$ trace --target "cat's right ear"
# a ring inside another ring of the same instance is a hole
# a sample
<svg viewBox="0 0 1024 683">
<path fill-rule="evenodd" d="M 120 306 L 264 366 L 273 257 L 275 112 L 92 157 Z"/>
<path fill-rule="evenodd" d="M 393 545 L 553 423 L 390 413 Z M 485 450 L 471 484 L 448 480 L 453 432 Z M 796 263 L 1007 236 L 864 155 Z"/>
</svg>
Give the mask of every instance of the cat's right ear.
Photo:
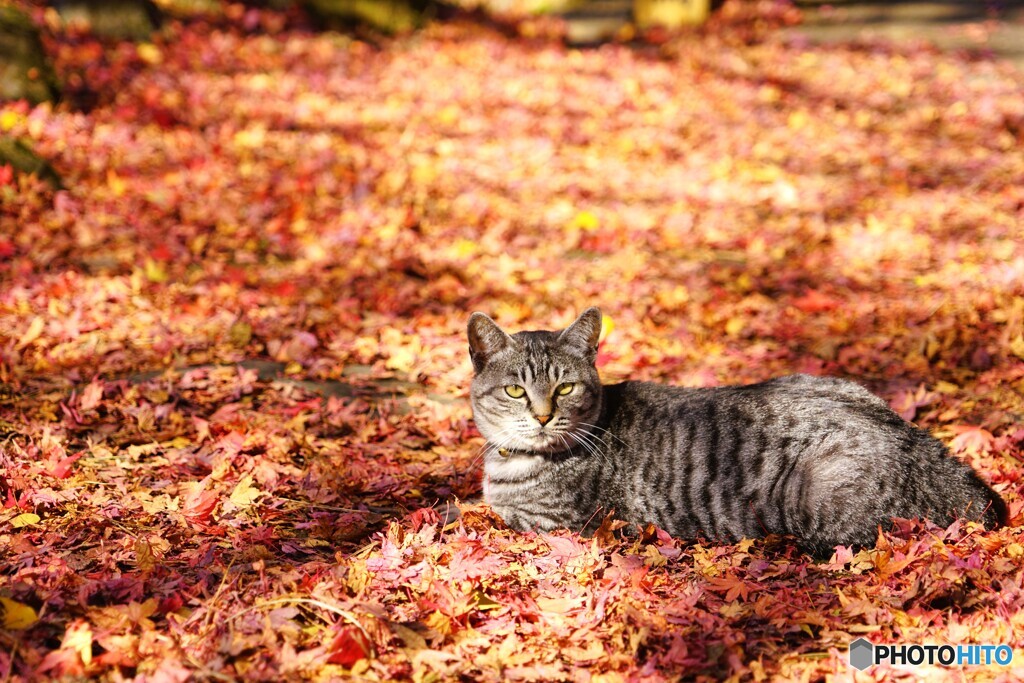
<svg viewBox="0 0 1024 683">
<path fill-rule="evenodd" d="M 475 371 L 480 372 L 486 365 L 489 359 L 512 343 L 511 337 L 497 326 L 491 318 L 481 312 L 476 312 L 471 315 L 468 324 L 468 335 L 470 355 Z"/>
</svg>

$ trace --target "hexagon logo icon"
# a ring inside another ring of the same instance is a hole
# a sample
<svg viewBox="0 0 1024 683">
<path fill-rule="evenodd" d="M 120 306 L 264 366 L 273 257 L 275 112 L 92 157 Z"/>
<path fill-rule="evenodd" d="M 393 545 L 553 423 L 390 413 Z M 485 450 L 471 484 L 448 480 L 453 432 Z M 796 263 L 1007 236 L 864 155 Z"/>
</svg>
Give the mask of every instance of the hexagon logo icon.
<svg viewBox="0 0 1024 683">
<path fill-rule="evenodd" d="M 849 645 L 849 657 L 851 666 L 862 671 L 872 664 L 873 658 L 873 647 L 872 643 L 864 638 L 858 638 Z"/>
</svg>

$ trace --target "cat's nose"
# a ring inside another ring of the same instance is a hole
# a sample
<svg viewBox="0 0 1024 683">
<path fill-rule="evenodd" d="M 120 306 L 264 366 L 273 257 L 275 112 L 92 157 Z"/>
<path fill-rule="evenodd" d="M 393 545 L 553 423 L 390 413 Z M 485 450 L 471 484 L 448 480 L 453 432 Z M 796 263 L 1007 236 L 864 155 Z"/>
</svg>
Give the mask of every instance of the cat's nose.
<svg viewBox="0 0 1024 683">
<path fill-rule="evenodd" d="M 538 421 L 543 426 L 547 424 L 551 420 L 552 416 L 550 413 L 546 415 L 534 415 Z"/>
</svg>

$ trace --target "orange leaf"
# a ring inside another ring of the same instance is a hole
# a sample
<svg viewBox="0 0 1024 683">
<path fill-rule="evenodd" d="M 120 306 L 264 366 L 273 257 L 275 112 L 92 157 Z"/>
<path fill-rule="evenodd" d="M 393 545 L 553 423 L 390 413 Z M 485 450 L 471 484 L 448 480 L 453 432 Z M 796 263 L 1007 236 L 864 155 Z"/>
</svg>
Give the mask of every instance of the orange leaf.
<svg viewBox="0 0 1024 683">
<path fill-rule="evenodd" d="M 958 434 L 950 443 L 950 448 L 957 453 L 989 453 L 993 448 L 995 438 L 993 434 L 987 430 L 977 426 L 955 426 L 952 430 Z"/>
<path fill-rule="evenodd" d="M 821 293 L 816 290 L 810 290 L 801 297 L 793 301 L 793 305 L 803 312 L 810 313 L 816 313 L 834 310 L 840 305 L 839 301 Z"/>
</svg>

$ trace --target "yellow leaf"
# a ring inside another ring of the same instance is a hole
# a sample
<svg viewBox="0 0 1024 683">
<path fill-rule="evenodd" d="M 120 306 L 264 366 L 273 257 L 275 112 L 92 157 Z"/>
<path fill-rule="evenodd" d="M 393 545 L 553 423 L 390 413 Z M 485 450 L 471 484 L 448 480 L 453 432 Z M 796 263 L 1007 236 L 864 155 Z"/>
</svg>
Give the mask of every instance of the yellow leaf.
<svg viewBox="0 0 1024 683">
<path fill-rule="evenodd" d="M 660 567 L 666 565 L 668 560 L 654 545 L 649 545 L 645 547 L 644 556 L 644 564 L 649 567 Z"/>
<path fill-rule="evenodd" d="M 164 266 L 160 263 L 152 259 L 147 259 L 145 263 L 145 274 L 148 280 L 155 283 L 162 283 L 167 281 L 168 275 Z"/>
<path fill-rule="evenodd" d="M 1024 360 L 1024 336 L 1018 335 L 1017 337 L 1010 341 L 1010 351 L 1019 358 Z"/>
<path fill-rule="evenodd" d="M 244 321 L 240 320 L 233 323 L 229 329 L 228 334 L 228 338 L 235 346 L 242 347 L 246 346 L 252 340 L 253 330 L 250 324 Z"/>
<path fill-rule="evenodd" d="M 163 59 L 162 53 L 158 47 L 151 43 L 141 43 L 136 47 L 136 51 L 140 59 L 151 65 L 155 65 L 161 63 Z"/>
<path fill-rule="evenodd" d="M 446 616 L 439 611 L 435 611 L 423 619 L 424 625 L 444 636 L 450 635 L 453 631 L 453 625 L 451 619 Z"/>
<path fill-rule="evenodd" d="M 752 169 L 751 176 L 755 181 L 763 183 L 771 183 L 778 179 L 781 175 L 783 171 L 777 166 L 769 164 Z"/>
<path fill-rule="evenodd" d="M 594 213 L 585 210 L 577 214 L 573 219 L 570 226 L 587 232 L 591 232 L 595 230 L 599 227 L 599 219 Z"/>
<path fill-rule="evenodd" d="M 259 125 L 256 125 L 237 132 L 233 137 L 233 141 L 236 146 L 244 148 L 256 149 L 265 146 L 267 129 Z"/>
<path fill-rule="evenodd" d="M 19 340 L 16 348 L 20 349 L 27 346 L 40 337 L 44 329 L 45 324 L 44 319 L 40 316 L 36 316 L 32 321 L 28 328 Z"/>
<path fill-rule="evenodd" d="M 0 114 L 0 129 L 7 131 L 11 130 L 20 119 L 20 115 L 12 111 L 8 110 Z"/>
<path fill-rule="evenodd" d="M 792 130 L 799 130 L 803 128 L 808 124 L 810 119 L 806 112 L 798 110 L 790 114 L 787 120 L 787 126 Z"/>
<path fill-rule="evenodd" d="M 151 544 L 144 540 L 139 539 L 135 541 L 136 561 L 137 568 L 144 572 L 152 571 L 156 565 L 156 557 L 153 551 Z"/>
<path fill-rule="evenodd" d="M 478 245 L 473 241 L 463 238 L 458 238 L 454 244 L 454 251 L 457 258 L 465 258 L 473 256 L 478 252 Z"/>
<path fill-rule="evenodd" d="M 244 475 L 231 493 L 230 500 L 234 505 L 240 508 L 251 506 L 262 493 L 261 491 L 253 486 L 253 480 L 252 475 Z"/>
<path fill-rule="evenodd" d="M 659 304 L 668 309 L 675 309 L 687 303 L 690 299 L 688 290 L 685 286 L 679 285 L 675 285 L 672 289 L 662 290 L 656 293 L 656 298 Z"/>
<path fill-rule="evenodd" d="M 724 617 L 728 619 L 735 618 L 743 614 L 744 608 L 742 604 L 735 602 L 723 604 L 719 609 L 719 613 Z M 804 625 L 805 629 L 806 625 Z"/>
<path fill-rule="evenodd" d="M 501 607 L 501 604 L 486 595 L 482 590 L 478 590 L 475 594 L 477 609 L 482 611 L 487 610 L 497 609 Z"/>
<path fill-rule="evenodd" d="M 417 359 L 417 355 L 413 351 L 405 347 L 393 349 L 389 356 L 385 361 L 385 367 L 391 370 L 403 372 L 411 372 L 413 366 Z"/>
<path fill-rule="evenodd" d="M 87 622 L 81 621 L 70 624 L 66 631 L 60 648 L 74 651 L 78 653 L 83 663 L 88 666 L 91 662 L 92 658 L 92 648 L 93 634 L 90 626 Z"/>
<path fill-rule="evenodd" d="M 459 107 L 453 104 L 449 104 L 438 112 L 437 118 L 443 125 L 451 125 L 458 121 L 461 113 Z"/>
<path fill-rule="evenodd" d="M 754 540 L 750 538 L 744 538 L 735 544 L 736 552 L 740 553 L 747 552 L 754 543 Z"/>
<path fill-rule="evenodd" d="M 418 185 L 429 185 L 435 181 L 437 177 L 437 172 L 433 166 L 428 164 L 421 164 L 413 166 L 410 174 L 412 181 Z"/>
<path fill-rule="evenodd" d="M 36 513 L 23 513 L 11 519 L 11 523 L 14 528 L 20 528 L 32 525 L 38 523 L 41 519 Z"/>
<path fill-rule="evenodd" d="M 80 411 L 87 412 L 91 411 L 99 405 L 102 400 L 104 386 L 102 382 L 97 379 L 95 379 L 88 384 L 82 392 L 80 403 Z"/>
<path fill-rule="evenodd" d="M 594 639 L 587 642 L 585 647 L 569 646 L 563 650 L 564 654 L 570 659 L 577 662 L 587 662 L 599 660 L 607 656 L 605 648 L 599 640 Z"/>
<path fill-rule="evenodd" d="M 38 619 L 36 612 L 32 607 L 8 598 L 0 597 L 0 621 L 5 629 L 16 630 L 22 630 L 28 628 L 34 624 Z"/>
<path fill-rule="evenodd" d="M 564 614 L 569 612 L 582 606 L 581 600 L 577 598 L 571 598 L 567 597 L 557 598 L 538 597 L 535 601 L 540 611 L 558 614 Z"/>
<path fill-rule="evenodd" d="M 107 184 L 115 196 L 119 197 L 123 195 L 127 188 L 126 184 L 116 173 L 112 168 L 107 173 Z"/>
<path fill-rule="evenodd" d="M 599 340 L 603 342 L 614 329 L 614 323 L 611 317 L 605 314 L 606 315 L 602 315 L 602 325 Z"/>
<path fill-rule="evenodd" d="M 885 235 L 888 231 L 887 225 L 874 214 L 869 214 L 866 219 L 865 224 L 868 233 L 873 236 L 879 237 Z"/>
<path fill-rule="evenodd" d="M 735 337 L 744 329 L 745 323 L 743 319 L 739 317 L 733 317 L 726 322 L 725 329 L 726 333 L 730 336 Z"/>
</svg>

